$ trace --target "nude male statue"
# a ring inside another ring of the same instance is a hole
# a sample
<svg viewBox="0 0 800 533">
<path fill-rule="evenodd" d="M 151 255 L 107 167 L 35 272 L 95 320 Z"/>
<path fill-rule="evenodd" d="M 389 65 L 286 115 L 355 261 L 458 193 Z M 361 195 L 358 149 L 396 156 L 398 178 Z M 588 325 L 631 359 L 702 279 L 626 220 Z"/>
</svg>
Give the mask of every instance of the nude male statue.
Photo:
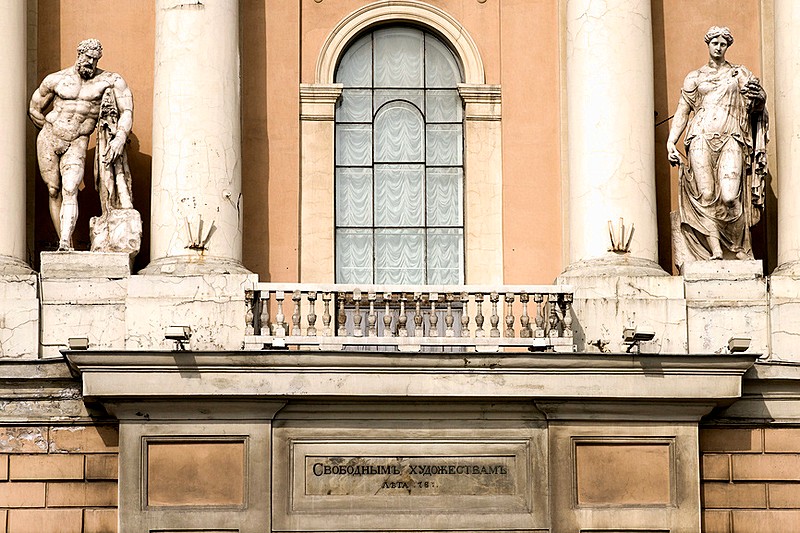
<svg viewBox="0 0 800 533">
<path fill-rule="evenodd" d="M 51 217 L 59 237 L 59 251 L 73 251 L 72 238 L 78 215 L 77 192 L 82 188 L 86 155 L 89 137 L 95 129 L 100 113 L 104 93 L 108 88 L 113 91 L 119 113 L 115 134 L 107 144 L 102 156 L 103 163 L 110 164 L 117 160 L 124 151 L 126 141 L 132 127 L 133 115 L 133 101 L 132 94 L 125 81 L 119 74 L 97 68 L 97 64 L 102 55 L 102 44 L 96 39 L 87 39 L 78 44 L 77 59 L 74 65 L 45 77 L 39 88 L 34 93 L 29 104 L 29 117 L 40 131 L 37 138 L 37 153 L 40 171 L 49 191 L 49 208 Z M 51 103 L 53 108 L 45 115 L 45 110 Z"/>
</svg>

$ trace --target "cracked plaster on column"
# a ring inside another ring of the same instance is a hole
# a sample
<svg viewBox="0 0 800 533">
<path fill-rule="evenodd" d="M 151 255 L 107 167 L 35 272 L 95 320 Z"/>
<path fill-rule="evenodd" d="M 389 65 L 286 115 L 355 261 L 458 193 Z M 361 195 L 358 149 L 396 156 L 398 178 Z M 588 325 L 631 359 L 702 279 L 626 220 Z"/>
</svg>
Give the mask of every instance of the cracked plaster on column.
<svg viewBox="0 0 800 533">
<path fill-rule="evenodd" d="M 171 2 L 161 0 L 157 6 L 156 51 L 153 145 L 153 179 L 151 255 L 154 259 L 185 256 L 227 260 L 232 263 L 240 262 L 242 241 L 241 171 L 238 30 L 238 9 L 235 2 L 214 2 L 199 10 L 170 9 Z M 187 219 L 195 225 L 198 217 L 202 220 L 205 234 L 213 223 L 215 229 L 203 250 L 190 249 L 191 241 L 186 228 Z"/>
<path fill-rule="evenodd" d="M 626 225 L 635 224 L 636 230 L 631 247 L 632 256 L 657 261 L 657 238 L 654 173 L 653 116 L 653 65 L 649 2 L 621 0 L 571 0 L 568 5 L 567 80 L 570 159 L 570 207 L 571 261 L 603 257 L 608 249 L 607 221 L 624 218 Z"/>
</svg>

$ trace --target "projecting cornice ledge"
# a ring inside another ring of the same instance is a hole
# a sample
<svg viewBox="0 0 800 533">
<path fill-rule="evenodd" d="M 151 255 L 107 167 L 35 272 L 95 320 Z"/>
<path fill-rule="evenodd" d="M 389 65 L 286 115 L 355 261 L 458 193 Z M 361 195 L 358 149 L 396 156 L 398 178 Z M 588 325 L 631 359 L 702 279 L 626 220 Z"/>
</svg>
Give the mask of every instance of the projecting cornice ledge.
<svg viewBox="0 0 800 533">
<path fill-rule="evenodd" d="M 258 399 L 327 398 L 352 399 L 356 398 L 473 399 L 602 402 L 628 401 L 698 403 L 710 406 L 729 404 L 741 396 L 742 376 L 754 363 L 756 355 L 681 355 L 509 353 L 503 354 L 424 354 L 408 355 L 361 352 L 138 352 L 65 351 L 65 355 L 71 368 L 82 375 L 84 397 L 101 401 L 219 398 Z"/>
</svg>

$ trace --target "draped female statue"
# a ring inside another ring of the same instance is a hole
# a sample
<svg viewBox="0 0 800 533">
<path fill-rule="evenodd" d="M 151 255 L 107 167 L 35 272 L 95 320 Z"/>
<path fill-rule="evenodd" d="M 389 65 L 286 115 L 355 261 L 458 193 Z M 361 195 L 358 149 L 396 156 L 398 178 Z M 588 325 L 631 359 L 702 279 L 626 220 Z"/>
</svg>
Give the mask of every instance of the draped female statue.
<svg viewBox="0 0 800 533">
<path fill-rule="evenodd" d="M 686 76 L 667 143 L 668 159 L 672 165 L 680 165 L 679 209 L 682 234 L 691 260 L 724 259 L 753 259 L 750 228 L 759 221 L 764 202 L 763 185 L 766 168 L 767 117 L 765 106 L 766 95 L 757 78 L 744 66 L 731 64 L 724 58 L 728 48 L 734 41 L 729 28 L 713 26 L 705 35 L 709 53 L 709 62 Z M 685 129 L 684 145 L 686 152 L 685 163 L 675 145 Z"/>
</svg>

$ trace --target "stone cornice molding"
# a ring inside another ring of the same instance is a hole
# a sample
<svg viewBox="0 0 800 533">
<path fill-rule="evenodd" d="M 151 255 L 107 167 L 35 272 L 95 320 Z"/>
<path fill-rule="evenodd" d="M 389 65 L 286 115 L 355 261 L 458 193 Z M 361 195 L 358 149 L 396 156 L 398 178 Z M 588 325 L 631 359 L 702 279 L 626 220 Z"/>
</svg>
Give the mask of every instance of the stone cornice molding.
<svg viewBox="0 0 800 533">
<path fill-rule="evenodd" d="M 680 401 L 726 404 L 740 398 L 743 374 L 751 367 L 756 355 L 715 356 L 604 354 L 534 354 L 494 355 L 470 354 L 465 363 L 464 354 L 418 354 L 388 359 L 382 353 L 304 352 L 296 353 L 278 352 L 92 352 L 65 351 L 66 356 L 72 368 L 82 373 L 85 397 L 99 400 L 184 398 L 188 397 L 289 398 L 328 397 L 468 398 L 580 400 L 636 400 L 649 402 Z M 188 371 L 195 379 L 184 379 Z"/>
<path fill-rule="evenodd" d="M 321 84 L 328 84 L 334 81 L 335 70 L 342 54 L 350 42 L 358 35 L 368 28 L 377 24 L 387 22 L 407 22 L 423 25 L 434 31 L 453 48 L 463 67 L 466 82 L 470 84 L 485 84 L 484 66 L 477 45 L 462 25 L 448 13 L 434 6 L 415 0 L 383 0 L 365 6 L 353 12 L 337 24 L 325 41 L 318 57 L 315 82 Z"/>
<path fill-rule="evenodd" d="M 335 105 L 341 95 L 343 88 L 343 84 L 300 84 L 300 114 L 301 120 L 308 121 L 333 121 L 335 116 Z"/>
<path fill-rule="evenodd" d="M 497 121 L 501 120 L 501 87 L 497 85 L 473 84 L 458 84 L 458 91 L 465 105 L 465 116 L 466 120 L 482 120 Z"/>
</svg>

